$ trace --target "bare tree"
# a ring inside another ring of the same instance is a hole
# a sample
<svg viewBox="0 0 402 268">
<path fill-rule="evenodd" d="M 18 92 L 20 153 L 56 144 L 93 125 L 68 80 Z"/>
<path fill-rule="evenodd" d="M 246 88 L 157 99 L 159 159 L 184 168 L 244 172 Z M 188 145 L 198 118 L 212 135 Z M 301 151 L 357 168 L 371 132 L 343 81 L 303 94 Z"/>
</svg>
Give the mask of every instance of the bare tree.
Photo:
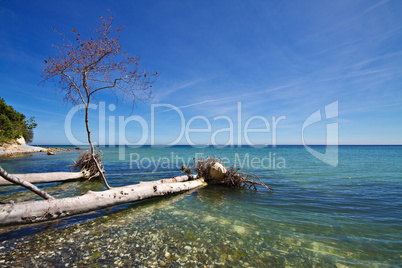
<svg viewBox="0 0 402 268">
<path fill-rule="evenodd" d="M 149 73 L 139 66 L 139 56 L 132 57 L 122 50 L 119 41 L 119 34 L 125 27 L 112 28 L 113 15 L 106 19 L 100 16 L 102 24 L 93 32 L 94 36 L 84 40 L 79 33 L 74 29 L 72 30 L 75 35 L 74 41 L 69 40 L 65 35 L 61 34 L 64 42 L 61 46 L 56 46 L 58 53 L 56 57 L 49 57 L 45 62 L 45 66 L 42 76 L 44 78 L 43 83 L 53 80 L 64 95 L 64 100 L 75 105 L 82 104 L 85 106 L 85 121 L 87 136 L 91 149 L 91 159 L 95 163 L 99 173 L 106 187 L 110 188 L 103 174 L 100 164 L 96 159 L 89 126 L 88 118 L 89 106 L 91 101 L 95 100 L 95 95 L 100 91 L 108 90 L 112 92 L 117 96 L 122 95 L 122 100 L 131 100 L 133 103 L 139 100 L 144 101 L 150 99 L 152 95 L 151 89 L 152 85 L 158 73 Z"/>
</svg>

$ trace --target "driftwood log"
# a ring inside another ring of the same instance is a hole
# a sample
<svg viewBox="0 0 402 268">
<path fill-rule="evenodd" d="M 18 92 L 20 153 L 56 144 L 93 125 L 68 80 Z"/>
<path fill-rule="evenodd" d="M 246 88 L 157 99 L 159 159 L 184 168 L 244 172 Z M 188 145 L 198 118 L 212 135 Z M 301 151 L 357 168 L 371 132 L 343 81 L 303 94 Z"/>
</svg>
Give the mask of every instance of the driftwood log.
<svg viewBox="0 0 402 268">
<path fill-rule="evenodd" d="M 13 174 L 11 175 L 27 182 L 34 184 L 45 183 L 70 181 L 82 179 L 88 179 L 90 176 L 89 172 L 85 171 L 81 171 L 83 172 L 59 172 L 39 173 L 17 174 Z M 0 177 L 0 186 L 6 186 L 15 185 L 15 184 Z"/>
<path fill-rule="evenodd" d="M 165 195 L 173 193 L 177 193 L 200 187 L 205 185 L 203 178 L 192 180 L 196 177 L 184 175 L 170 179 L 148 182 L 143 182 L 135 185 L 131 185 L 109 189 L 104 191 L 89 191 L 84 195 L 66 198 L 24 202 L 18 203 L 12 203 L 0 205 L 0 226 L 5 226 L 9 225 L 33 223 L 57 219 L 65 217 L 89 212 L 121 204 L 128 203 L 148 198 Z"/>
</svg>

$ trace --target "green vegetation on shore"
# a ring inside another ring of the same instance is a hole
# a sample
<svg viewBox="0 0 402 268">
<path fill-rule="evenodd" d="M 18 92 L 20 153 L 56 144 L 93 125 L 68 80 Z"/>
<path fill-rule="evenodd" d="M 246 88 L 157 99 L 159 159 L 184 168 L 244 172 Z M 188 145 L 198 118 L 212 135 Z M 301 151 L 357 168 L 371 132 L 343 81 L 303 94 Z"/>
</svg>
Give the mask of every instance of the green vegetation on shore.
<svg viewBox="0 0 402 268">
<path fill-rule="evenodd" d="M 35 122 L 34 117 L 32 117 L 27 120 L 25 115 L 17 111 L 11 106 L 7 105 L 4 99 L 2 97 L 0 100 L 0 142 L 6 142 L 13 141 L 23 136 L 25 140 L 28 143 L 32 142 L 34 134 L 33 135 L 33 130 L 37 125 Z"/>
</svg>

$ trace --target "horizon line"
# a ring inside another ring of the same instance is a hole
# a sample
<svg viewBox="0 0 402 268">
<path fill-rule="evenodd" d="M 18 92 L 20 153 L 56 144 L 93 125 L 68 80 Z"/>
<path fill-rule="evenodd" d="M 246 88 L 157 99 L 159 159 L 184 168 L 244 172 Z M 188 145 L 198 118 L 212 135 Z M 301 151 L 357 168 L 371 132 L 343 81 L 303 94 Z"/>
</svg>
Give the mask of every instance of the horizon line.
<svg viewBox="0 0 402 268">
<path fill-rule="evenodd" d="M 96 147 L 127 146 L 139 147 L 146 146 L 165 146 L 169 147 L 176 146 L 185 146 L 200 147 L 204 146 L 209 147 L 233 147 L 240 146 L 261 147 L 265 147 L 288 146 L 304 146 L 306 145 L 300 144 L 279 144 L 275 145 L 263 144 L 254 144 L 256 145 L 242 144 L 217 145 L 205 144 L 195 144 L 197 145 L 183 144 L 170 145 L 166 144 L 158 144 L 150 145 L 152 144 L 135 145 L 125 144 L 127 145 L 121 144 L 116 144 L 112 145 L 108 144 L 101 145 L 93 145 Z M 402 146 L 402 143 L 398 144 L 376 144 L 371 144 L 317 144 L 311 144 L 305 146 L 401 146 Z M 91 146 L 88 144 L 84 145 L 64 144 L 26 144 L 32 146 L 73 146 L 77 147 L 84 146 Z"/>
</svg>

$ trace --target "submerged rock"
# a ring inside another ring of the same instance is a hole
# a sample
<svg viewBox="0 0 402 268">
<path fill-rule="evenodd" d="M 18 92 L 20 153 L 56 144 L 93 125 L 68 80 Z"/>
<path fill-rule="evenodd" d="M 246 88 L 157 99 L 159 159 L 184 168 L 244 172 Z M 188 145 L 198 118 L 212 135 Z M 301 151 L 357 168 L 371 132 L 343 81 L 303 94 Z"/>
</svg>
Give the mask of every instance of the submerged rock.
<svg viewBox="0 0 402 268">
<path fill-rule="evenodd" d="M 171 254 L 168 252 L 167 253 L 166 251 L 165 256 L 168 260 L 171 258 Z"/>
</svg>

